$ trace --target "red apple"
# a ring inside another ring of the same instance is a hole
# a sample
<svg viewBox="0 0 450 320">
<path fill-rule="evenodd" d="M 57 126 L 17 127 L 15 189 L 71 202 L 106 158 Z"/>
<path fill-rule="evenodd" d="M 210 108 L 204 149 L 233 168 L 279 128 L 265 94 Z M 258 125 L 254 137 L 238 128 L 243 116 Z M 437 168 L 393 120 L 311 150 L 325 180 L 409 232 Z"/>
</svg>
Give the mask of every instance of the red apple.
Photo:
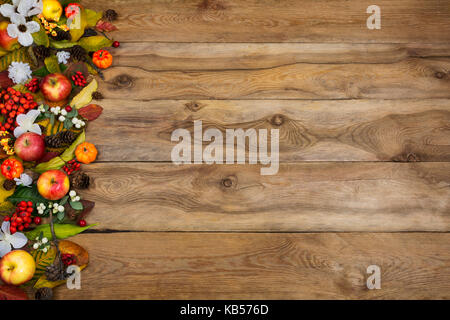
<svg viewBox="0 0 450 320">
<path fill-rule="evenodd" d="M 0 262 L 0 276 L 3 282 L 7 284 L 14 285 L 20 285 L 32 279 L 33 275 L 34 275 L 36 266 L 34 258 L 27 252 L 23 250 L 15 250 L 10 252 L 3 257 Z"/>
<path fill-rule="evenodd" d="M 7 51 L 11 51 L 16 49 L 20 47 L 20 45 L 18 42 L 18 38 L 12 38 L 8 35 L 7 28 L 8 24 L 9 26 L 9 21 L 3 21 L 1 22 L 0 23 L 0 45 L 3 49 Z"/>
<path fill-rule="evenodd" d="M 69 190 L 70 186 L 69 178 L 63 171 L 57 170 L 49 170 L 40 175 L 40 176 L 37 182 L 38 193 L 46 199 L 54 201 L 62 198 L 66 195 Z"/>
<path fill-rule="evenodd" d="M 56 102 L 61 101 L 65 99 L 70 95 L 72 88 L 71 81 L 70 83 L 69 79 L 62 74 L 58 73 L 54 73 L 46 76 L 42 81 L 40 87 L 43 94 L 46 100 L 48 100 L 52 102 Z"/>
<path fill-rule="evenodd" d="M 22 160 L 27 161 L 35 161 L 41 159 L 45 152 L 45 143 L 44 139 L 41 135 L 32 132 L 28 132 L 21 135 L 16 141 L 14 146 L 16 153 Z"/>
</svg>

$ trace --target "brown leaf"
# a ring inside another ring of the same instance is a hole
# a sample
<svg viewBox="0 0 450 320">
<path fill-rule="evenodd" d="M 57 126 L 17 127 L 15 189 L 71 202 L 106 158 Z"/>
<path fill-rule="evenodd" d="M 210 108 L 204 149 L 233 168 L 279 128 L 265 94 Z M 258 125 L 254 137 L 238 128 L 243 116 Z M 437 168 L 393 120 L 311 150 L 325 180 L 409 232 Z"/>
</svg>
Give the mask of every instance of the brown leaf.
<svg viewBox="0 0 450 320">
<path fill-rule="evenodd" d="M 14 84 L 10 78 L 8 76 L 8 71 L 2 71 L 4 72 L 0 72 L 0 87 L 4 89 L 5 89 L 14 85 Z"/>
<path fill-rule="evenodd" d="M 61 252 L 61 254 L 72 254 L 75 256 L 76 264 L 79 266 L 87 265 L 89 261 L 89 256 L 88 252 L 84 248 L 77 244 L 71 241 L 67 240 L 61 240 L 58 247 Z"/>
<path fill-rule="evenodd" d="M 99 20 L 96 26 L 96 29 L 101 32 L 109 32 L 117 30 L 117 27 L 110 22 L 103 20 Z"/>
<path fill-rule="evenodd" d="M 0 286 L 0 300 L 28 300 L 28 297 L 24 290 L 18 287 L 10 285 L 4 285 Z"/>
<path fill-rule="evenodd" d="M 95 206 L 95 202 L 87 200 L 81 200 L 81 202 L 83 206 L 83 211 L 79 214 L 78 221 L 83 219 L 92 211 Z"/>
<path fill-rule="evenodd" d="M 78 110 L 79 115 L 80 115 L 84 118 L 89 121 L 92 121 L 98 118 L 101 114 L 103 110 L 104 109 L 100 106 L 95 104 L 90 104 Z"/>
</svg>

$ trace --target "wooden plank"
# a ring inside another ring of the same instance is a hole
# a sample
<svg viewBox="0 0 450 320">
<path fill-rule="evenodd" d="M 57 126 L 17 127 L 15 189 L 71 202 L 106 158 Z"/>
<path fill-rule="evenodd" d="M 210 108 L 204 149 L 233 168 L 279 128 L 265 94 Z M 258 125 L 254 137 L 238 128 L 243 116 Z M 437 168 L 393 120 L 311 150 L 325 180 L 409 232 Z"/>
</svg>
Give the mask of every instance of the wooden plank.
<svg viewBox="0 0 450 320">
<path fill-rule="evenodd" d="M 287 0 L 283 1 L 273 0 L 249 0 L 245 1 L 233 0 L 111 0 L 105 1 L 85 0 L 86 7 L 101 9 L 114 8 L 120 15 L 120 19 L 117 23 L 119 30 L 114 34 L 119 40 L 136 41 L 190 42 L 360 42 L 368 43 L 373 42 L 389 43 L 430 42 L 442 43 L 450 41 L 450 5 L 449 1 L 435 0 L 420 1 L 410 0 L 379 0 L 375 3 L 380 7 L 382 17 L 380 30 L 369 30 L 365 22 L 369 16 L 366 12 L 368 6 L 372 4 L 365 1 L 353 0 Z"/>
<path fill-rule="evenodd" d="M 411 58 L 418 58 L 450 56 L 450 44 L 395 44 L 323 43 L 192 43 L 167 43 L 134 42 L 130 43 L 123 43 L 118 49 L 114 49 L 114 66 L 129 67 L 135 67 L 149 71 L 161 70 L 170 71 L 179 70 L 183 71 L 249 69 L 269 68 L 300 63 L 392 63 Z"/>
<path fill-rule="evenodd" d="M 87 135 L 89 140 L 95 143 L 100 152 L 99 161 L 171 161 L 171 150 L 177 143 L 171 141 L 171 133 L 178 128 L 185 128 L 193 133 L 193 120 L 202 120 L 204 130 L 214 128 L 220 129 L 225 136 L 225 129 L 280 129 L 280 161 L 446 161 L 450 161 L 450 100 L 358 100 L 328 101 L 246 100 L 236 101 L 186 100 L 142 101 L 106 100 L 100 103 L 107 109 L 94 125 L 88 127 Z"/>
<path fill-rule="evenodd" d="M 177 166 L 171 163 L 137 163 L 101 163 L 85 166 L 87 173 L 94 179 L 91 187 L 81 193 L 83 197 L 96 202 L 96 207 L 87 219 L 90 223 L 99 222 L 99 229 L 154 231 L 370 231 L 450 231 L 450 162 L 440 163 L 303 163 L 281 164 L 278 174 L 270 176 L 260 176 L 260 165 L 185 165 Z"/>
<path fill-rule="evenodd" d="M 56 299 L 450 299 L 450 234 L 239 234 L 157 233 L 116 233 L 112 234 L 87 234 L 78 236 L 73 240 L 87 248 L 90 253 L 90 264 L 81 276 L 81 290 L 69 290 L 63 286 L 56 289 Z M 376 264 L 381 268 L 381 290 L 367 290 L 367 266 Z"/>
<path fill-rule="evenodd" d="M 450 98 L 450 78 L 448 74 L 450 67 L 450 58 L 410 58 L 399 62 L 386 64 L 309 64 L 303 63 L 256 70 L 169 71 L 147 71 L 137 67 L 114 67 L 105 71 L 106 82 L 100 83 L 100 89 L 107 98 L 136 100 L 149 99 L 336 99 L 359 99 L 363 98 L 382 99 L 425 98 Z"/>
</svg>

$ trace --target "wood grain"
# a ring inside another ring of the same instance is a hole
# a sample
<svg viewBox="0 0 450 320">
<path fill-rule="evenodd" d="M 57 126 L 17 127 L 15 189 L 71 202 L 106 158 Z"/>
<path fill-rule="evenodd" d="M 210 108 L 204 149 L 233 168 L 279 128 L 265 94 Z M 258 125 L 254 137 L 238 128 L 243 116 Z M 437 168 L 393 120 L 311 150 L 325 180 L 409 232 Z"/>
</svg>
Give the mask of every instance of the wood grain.
<svg viewBox="0 0 450 320">
<path fill-rule="evenodd" d="M 406 164 L 384 163 L 301 163 L 281 164 L 278 174 L 271 176 L 260 176 L 260 165 L 176 165 L 169 163 L 99 163 L 87 166 L 87 172 L 94 180 L 89 189 L 81 193 L 84 198 L 96 202 L 96 207 L 88 218 L 89 222 L 99 222 L 102 229 L 145 231 L 271 231 L 275 232 L 302 231 L 450 231 L 450 163 L 410 163 Z"/>
<path fill-rule="evenodd" d="M 434 100 L 360 100 L 326 101 L 248 100 L 233 101 L 189 100 L 140 101 L 106 100 L 100 103 L 107 108 L 100 118 L 88 128 L 87 134 L 90 141 L 95 143 L 100 152 L 99 161 L 171 161 L 171 150 L 177 144 L 171 141 L 171 135 L 174 130 L 184 128 L 193 133 L 193 120 L 202 120 L 203 130 L 214 128 L 220 129 L 225 136 L 225 129 L 276 129 L 280 129 L 280 161 L 450 161 L 450 100 L 432 99 Z"/>
<path fill-rule="evenodd" d="M 89 8 L 102 9 L 113 8 L 120 13 L 120 19 L 117 24 L 120 30 L 115 33 L 115 37 L 122 41 L 203 42 L 306 42 L 407 43 L 415 42 L 436 43 L 444 43 L 450 41 L 450 5 L 449 1 L 435 0 L 420 1 L 412 0 L 379 0 L 375 3 L 381 8 L 381 30 L 367 30 L 366 21 L 369 16 L 365 11 L 371 2 L 355 0 L 282 0 L 249 0 L 245 1 L 233 0 L 112 0 L 108 1 L 86 0 L 85 5 Z"/>
<path fill-rule="evenodd" d="M 410 58 L 421 58 L 450 56 L 450 44 L 423 44 L 419 43 L 405 44 L 378 44 L 342 43 L 337 44 L 329 43 L 183 43 L 170 43 L 133 42 L 129 43 L 122 43 L 120 47 L 114 50 L 114 66 L 139 68 L 148 71 L 162 70 L 167 71 L 179 70 L 184 71 L 248 69 L 257 69 L 277 67 L 299 63 L 329 63 L 333 64 L 342 63 L 394 63 Z"/>
<path fill-rule="evenodd" d="M 193 71 L 147 71 L 137 67 L 116 67 L 108 69 L 105 73 L 106 81 L 100 85 L 100 91 L 109 98 L 116 99 L 142 100 L 159 99 L 358 99 L 362 98 L 383 99 L 424 98 L 450 98 L 450 58 L 432 58 L 426 59 L 410 58 L 400 62 L 387 64 L 296 64 L 257 70 Z"/>
<path fill-rule="evenodd" d="M 56 289 L 56 298 L 61 299 L 450 299 L 450 234 L 444 234 L 220 234 L 174 233 L 117 233 L 113 234 L 85 234 L 73 239 L 90 251 L 90 264 L 82 274 L 81 290 L 69 290 L 63 286 Z M 368 290 L 366 286 L 367 267 L 374 264 L 381 268 L 381 290 Z"/>
</svg>

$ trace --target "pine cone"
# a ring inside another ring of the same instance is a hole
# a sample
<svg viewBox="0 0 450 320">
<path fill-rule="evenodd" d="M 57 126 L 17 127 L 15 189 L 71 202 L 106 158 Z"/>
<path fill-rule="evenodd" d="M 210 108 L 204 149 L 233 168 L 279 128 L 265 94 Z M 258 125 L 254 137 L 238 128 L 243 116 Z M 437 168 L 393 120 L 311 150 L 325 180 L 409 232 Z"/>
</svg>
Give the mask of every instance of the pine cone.
<svg viewBox="0 0 450 320">
<path fill-rule="evenodd" d="M 48 136 L 45 137 L 45 143 L 47 147 L 54 148 L 59 148 L 67 146 L 74 142 L 78 135 L 78 134 L 69 130 L 65 131 L 63 131 L 58 133 L 54 135 Z"/>
<path fill-rule="evenodd" d="M 47 267 L 46 270 L 46 276 L 47 280 L 52 281 L 54 281 L 65 280 L 66 276 L 60 256 L 57 256 L 53 264 Z"/>
<path fill-rule="evenodd" d="M 95 100 L 100 100 L 104 99 L 104 96 L 102 95 L 103 94 L 97 91 L 96 91 L 92 93 L 92 98 Z"/>
<path fill-rule="evenodd" d="M 46 287 L 42 287 L 37 290 L 35 294 L 35 299 L 38 300 L 52 300 L 53 298 L 53 290 L 50 288 Z"/>
<path fill-rule="evenodd" d="M 77 172 L 69 176 L 70 184 L 73 187 L 79 189 L 86 189 L 89 187 L 90 183 L 90 177 L 86 174 L 82 172 Z"/>
<path fill-rule="evenodd" d="M 77 60 L 80 61 L 85 62 L 87 59 L 87 51 L 82 47 L 78 45 L 76 45 L 72 47 L 70 51 L 72 57 Z"/>
<path fill-rule="evenodd" d="M 16 184 L 17 183 L 13 180 L 5 180 L 3 184 L 3 188 L 7 191 L 9 191 L 15 188 Z"/>
<path fill-rule="evenodd" d="M 48 48 L 42 45 L 38 45 L 40 46 L 33 47 L 33 52 L 37 59 L 42 60 L 50 56 L 51 52 L 52 51 Z"/>
<path fill-rule="evenodd" d="M 97 34 L 97 33 L 94 29 L 90 28 L 86 28 L 84 33 L 82 37 L 87 37 L 96 36 Z"/>
<path fill-rule="evenodd" d="M 115 10 L 109 9 L 104 13 L 104 17 L 111 22 L 117 20 L 118 16 L 117 12 Z"/>
<path fill-rule="evenodd" d="M 58 41 L 65 40 L 71 40 L 71 36 L 69 31 L 65 31 L 59 28 L 54 30 L 56 32 L 56 36 L 50 35 L 50 37 L 54 40 Z"/>
</svg>

